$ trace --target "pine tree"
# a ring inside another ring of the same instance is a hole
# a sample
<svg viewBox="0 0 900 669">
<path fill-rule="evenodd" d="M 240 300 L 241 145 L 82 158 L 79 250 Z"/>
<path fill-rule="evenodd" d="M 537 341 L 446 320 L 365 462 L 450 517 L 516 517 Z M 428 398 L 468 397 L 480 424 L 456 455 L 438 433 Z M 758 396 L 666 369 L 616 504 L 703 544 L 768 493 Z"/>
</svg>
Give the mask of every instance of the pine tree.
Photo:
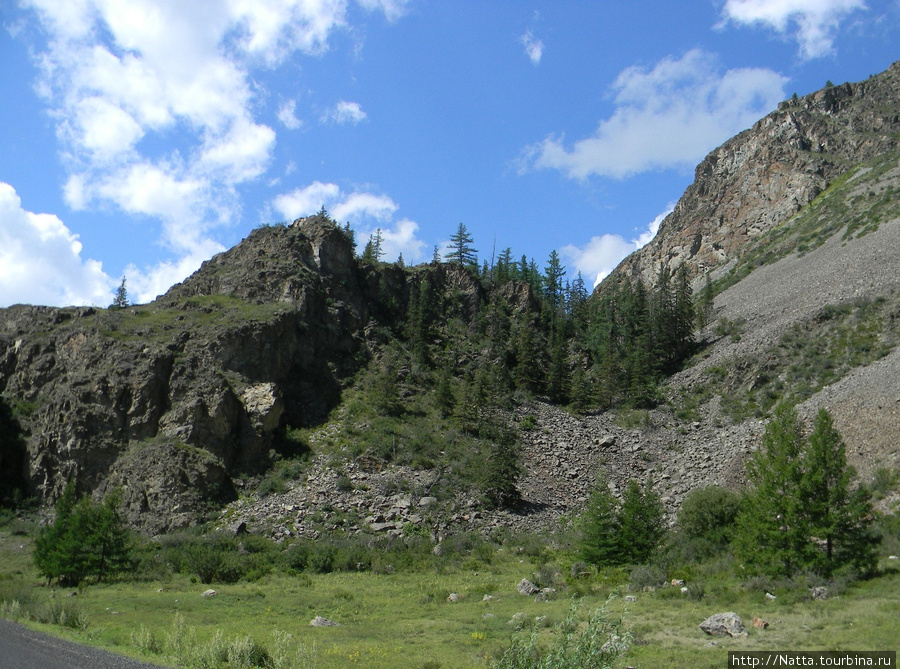
<svg viewBox="0 0 900 669">
<path fill-rule="evenodd" d="M 640 564 L 648 562 L 658 547 L 665 533 L 664 522 L 664 509 L 658 494 L 653 489 L 652 481 L 648 481 L 643 488 L 634 480 L 630 480 L 623 495 L 623 502 L 619 513 L 618 528 L 618 539 L 620 546 L 620 559 L 623 563 Z"/>
<path fill-rule="evenodd" d="M 674 353 L 673 366 L 669 371 L 673 372 L 680 368 L 682 364 L 693 352 L 695 345 L 693 333 L 696 316 L 694 310 L 692 291 L 686 265 L 682 263 L 676 273 L 673 316 L 674 336 Z"/>
<path fill-rule="evenodd" d="M 700 329 L 704 328 L 710 321 L 713 315 L 714 307 L 714 292 L 709 273 L 706 274 L 704 286 L 700 294 L 699 303 L 697 311 L 697 322 Z"/>
<path fill-rule="evenodd" d="M 126 278 L 123 276 L 121 283 L 117 290 L 112 306 L 119 309 L 127 307 L 129 303 L 126 285 Z"/>
<path fill-rule="evenodd" d="M 867 573 L 873 570 L 876 562 L 876 540 L 871 527 L 872 508 L 866 491 L 859 487 L 852 489 L 851 484 L 855 476 L 855 469 L 847 464 L 844 442 L 840 434 L 835 428 L 830 413 L 823 408 L 818 412 L 803 460 L 804 474 L 800 494 L 805 501 L 804 513 L 809 517 L 810 532 L 824 544 L 813 566 L 816 571 L 828 576 L 845 564 L 852 564 L 858 572 Z"/>
<path fill-rule="evenodd" d="M 875 568 L 877 539 L 873 532 L 870 496 L 863 487 L 850 490 L 855 471 L 847 465 L 843 441 L 827 411 L 823 409 L 816 416 L 814 430 L 808 439 L 804 439 L 796 411 L 781 403 L 766 429 L 763 439 L 764 448 L 753 456 L 747 466 L 748 479 L 753 486 L 737 519 L 734 548 L 750 573 L 787 577 L 806 569 L 828 576 L 841 567 L 850 564 L 858 573 L 866 573 Z"/>
<path fill-rule="evenodd" d="M 542 278 L 545 298 L 546 298 L 554 311 L 561 306 L 562 298 L 563 280 L 565 276 L 565 268 L 561 263 L 557 250 L 553 250 L 550 255 L 544 274 Z"/>
<path fill-rule="evenodd" d="M 77 499 L 74 483 L 70 481 L 56 505 L 57 516 L 52 524 L 42 529 L 35 542 L 34 559 L 38 571 L 50 581 L 55 579 L 62 585 L 73 586 L 92 576 L 101 581 L 108 575 L 122 570 L 128 566 L 130 548 L 127 534 L 118 512 L 120 501 L 118 494 L 110 494 L 101 505 L 94 504 L 88 496 Z"/>
<path fill-rule="evenodd" d="M 603 477 L 599 477 L 590 495 L 584 512 L 578 520 L 579 535 L 579 556 L 587 563 L 602 566 L 618 565 L 620 558 L 619 529 L 619 520 L 615 498 L 610 492 Z"/>
<path fill-rule="evenodd" d="M 474 239 L 469 233 L 464 223 L 459 223 L 457 232 L 451 235 L 449 248 L 450 252 L 446 254 L 447 261 L 451 263 L 467 266 L 477 266 L 478 261 L 477 256 L 478 251 L 472 246 Z"/>
<path fill-rule="evenodd" d="M 502 285 L 513 278 L 514 266 L 514 262 L 512 259 L 512 249 L 508 247 L 501 252 L 495 267 L 495 280 L 498 285 Z"/>
<path fill-rule="evenodd" d="M 748 572 L 777 577 L 789 577 L 813 559 L 809 525 L 802 508 L 808 502 L 798 494 L 802 487 L 803 477 L 802 462 L 803 440 L 802 429 L 796 411 L 787 404 L 779 404 L 763 435 L 763 448 L 752 455 L 746 466 L 747 477 L 752 487 L 736 520 L 735 553 L 743 561 Z"/>
</svg>

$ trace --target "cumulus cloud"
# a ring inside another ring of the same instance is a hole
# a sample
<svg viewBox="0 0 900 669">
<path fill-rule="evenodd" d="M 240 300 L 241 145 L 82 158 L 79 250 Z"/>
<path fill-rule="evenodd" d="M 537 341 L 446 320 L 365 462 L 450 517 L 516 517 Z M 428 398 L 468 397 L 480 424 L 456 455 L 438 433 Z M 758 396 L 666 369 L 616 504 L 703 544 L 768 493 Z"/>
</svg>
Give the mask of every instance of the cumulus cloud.
<svg viewBox="0 0 900 669">
<path fill-rule="evenodd" d="M 201 3 L 178 0 L 23 0 L 21 5 L 34 11 L 47 40 L 33 49 L 41 74 L 36 88 L 43 94 L 56 122 L 68 176 L 64 189 L 65 202 L 77 209 L 112 205 L 126 212 L 145 215 L 160 222 L 160 243 L 176 258 L 142 270 L 148 286 L 185 278 L 180 273 L 195 270 L 204 255 L 217 248 L 213 227 L 235 220 L 240 212 L 239 186 L 262 176 L 270 167 L 276 139 L 275 130 L 255 118 L 260 93 L 253 82 L 253 68 L 277 66 L 293 53 L 316 55 L 326 50 L 331 33 L 347 28 L 348 0 L 207 0 Z M 406 12 L 406 0 L 358 0 L 367 11 L 382 11 L 390 21 Z M 366 117 L 357 103 L 339 104 L 335 121 L 357 123 Z M 299 127 L 294 101 L 281 106 L 276 117 L 287 128 Z"/>
<path fill-rule="evenodd" d="M 801 57 L 807 60 L 827 55 L 833 52 L 833 41 L 842 20 L 854 11 L 867 9 L 864 0 L 727 0 L 722 10 L 723 24 L 731 21 L 738 24 L 753 26 L 762 25 L 784 34 L 793 32 L 799 44 Z"/>
<path fill-rule="evenodd" d="M 358 102 L 350 102 L 341 100 L 335 106 L 323 115 L 322 122 L 333 122 L 340 125 L 347 124 L 351 124 L 355 125 L 361 122 L 367 118 L 367 114 L 362 109 Z"/>
<path fill-rule="evenodd" d="M 279 195 L 273 200 L 272 205 L 285 219 L 292 220 L 297 218 L 314 214 L 323 206 L 329 206 L 340 197 L 340 188 L 335 184 L 316 181 L 305 187 L 296 189 L 289 193 Z"/>
<path fill-rule="evenodd" d="M 650 69 L 634 66 L 622 71 L 613 85 L 615 110 L 609 118 L 601 120 L 595 133 L 568 146 L 561 136 L 550 136 L 525 150 L 520 163 L 520 171 L 531 169 L 557 169 L 573 179 L 584 179 L 592 175 L 623 178 L 647 171 L 675 168 L 689 168 L 697 163 L 714 147 L 750 125 L 774 108 L 784 96 L 785 77 L 767 69 L 743 68 L 721 72 L 715 57 L 700 50 L 692 50 L 679 59 L 666 58 Z"/>
<path fill-rule="evenodd" d="M 296 104 L 295 100 L 291 99 L 282 104 L 279 108 L 277 115 L 280 122 L 288 129 L 297 129 L 302 126 L 302 122 L 296 116 Z"/>
<path fill-rule="evenodd" d="M 389 196 L 362 191 L 344 193 L 337 184 L 316 181 L 306 186 L 278 196 L 272 202 L 272 207 L 286 219 L 290 220 L 314 214 L 324 206 L 336 221 L 349 223 L 356 233 L 358 242 L 362 245 L 380 228 L 382 235 L 382 249 L 385 254 L 385 259 L 394 260 L 402 253 L 405 261 L 413 263 L 423 260 L 426 243 L 416 237 L 419 227 L 417 223 L 407 218 L 394 221 L 394 215 L 400 207 Z"/>
<path fill-rule="evenodd" d="M 520 37 L 519 42 L 524 45 L 525 53 L 535 66 L 539 64 L 542 57 L 544 46 L 543 42 L 535 37 L 530 29 L 529 29 Z"/>
<path fill-rule="evenodd" d="M 112 300 L 112 292 L 115 282 L 103 271 L 101 263 L 81 256 L 82 243 L 56 215 L 33 213 L 23 208 L 20 198 L 11 184 L 0 182 L 0 308 L 15 303 L 24 303 L 59 306 L 70 305 L 109 305 Z"/>
<path fill-rule="evenodd" d="M 629 241 L 619 235 L 607 234 L 592 237 L 590 241 L 583 247 L 568 245 L 561 249 L 561 253 L 567 260 L 571 264 L 586 277 L 594 277 L 594 286 L 598 285 L 605 277 L 609 275 L 622 260 L 630 254 L 646 245 L 655 237 L 661 223 L 674 209 L 674 204 L 670 204 L 667 209 L 650 222 L 645 230 L 640 233 L 638 237 Z"/>
</svg>

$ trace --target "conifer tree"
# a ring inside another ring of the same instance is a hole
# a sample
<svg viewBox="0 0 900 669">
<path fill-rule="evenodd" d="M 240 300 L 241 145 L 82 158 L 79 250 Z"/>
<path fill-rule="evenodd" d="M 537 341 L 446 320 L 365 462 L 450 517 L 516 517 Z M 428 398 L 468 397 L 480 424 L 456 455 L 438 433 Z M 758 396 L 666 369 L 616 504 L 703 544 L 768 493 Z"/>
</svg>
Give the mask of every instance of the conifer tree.
<svg viewBox="0 0 900 669">
<path fill-rule="evenodd" d="M 544 294 L 552 309 L 556 309 L 560 307 L 562 299 L 563 280 L 565 276 L 565 268 L 561 263 L 557 250 L 553 250 L 550 255 L 543 278 Z"/>
<path fill-rule="evenodd" d="M 601 566 L 617 565 L 620 558 L 619 529 L 619 520 L 616 501 L 607 486 L 605 479 L 599 477 L 589 497 L 585 510 L 578 522 L 580 532 L 579 551 L 581 559 L 590 564 Z"/>
<path fill-rule="evenodd" d="M 117 290 L 112 306 L 115 308 L 123 308 L 127 307 L 129 303 L 126 285 L 126 278 L 123 276 L 122 280 Z"/>
<path fill-rule="evenodd" d="M 472 246 L 473 242 L 473 237 L 469 233 L 464 223 L 460 222 L 456 232 L 450 238 L 449 252 L 446 255 L 447 262 L 467 266 L 477 266 L 478 261 L 477 256 L 478 251 Z"/>
<path fill-rule="evenodd" d="M 844 442 L 840 434 L 835 428 L 830 413 L 824 408 L 817 413 L 803 458 L 803 480 L 799 494 L 804 501 L 803 511 L 808 518 L 811 533 L 824 544 L 812 566 L 814 570 L 828 576 L 845 564 L 851 564 L 859 573 L 870 573 L 875 567 L 877 541 L 871 526 L 872 509 L 868 493 L 861 487 L 851 488 L 855 473 L 855 469 L 847 464 Z"/>
<path fill-rule="evenodd" d="M 692 291 L 686 265 L 682 263 L 676 273 L 673 316 L 674 339 L 673 343 L 674 355 L 673 364 L 669 371 L 673 372 L 680 368 L 681 364 L 692 354 L 695 344 L 693 333 L 696 315 L 694 311 Z"/>
<path fill-rule="evenodd" d="M 498 285 L 502 285 L 513 278 L 514 266 L 514 262 L 512 259 L 512 252 L 511 248 L 507 247 L 500 254 L 495 269 L 495 280 Z"/>
<path fill-rule="evenodd" d="M 97 505 L 87 496 L 77 499 L 74 483 L 70 481 L 56 505 L 57 516 L 52 524 L 43 528 L 35 542 L 34 559 L 38 571 L 49 580 L 56 579 L 60 584 L 69 586 L 76 585 L 92 575 L 100 581 L 110 574 L 123 570 L 128 564 L 130 550 L 127 532 L 124 527 L 117 509 L 122 499 L 115 493 L 108 495 L 104 502 Z"/>
<path fill-rule="evenodd" d="M 746 465 L 747 478 L 752 487 L 737 518 L 734 549 L 738 558 L 744 560 L 747 571 L 772 576 L 789 577 L 814 559 L 813 547 L 809 540 L 811 527 L 802 509 L 809 502 L 800 496 L 803 483 L 802 455 L 803 447 L 802 429 L 796 411 L 786 403 L 777 406 L 763 436 L 763 448 L 751 456 Z"/>
<path fill-rule="evenodd" d="M 698 327 L 702 329 L 709 323 L 713 315 L 714 303 L 714 293 L 709 273 L 706 274 L 704 286 L 701 292 L 697 312 Z"/>
<path fill-rule="evenodd" d="M 658 547 L 665 533 L 664 522 L 664 510 L 659 496 L 653 489 L 652 481 L 648 481 L 643 488 L 633 478 L 628 484 L 624 493 L 618 521 L 620 550 L 622 563 L 641 564 L 649 560 Z"/>
</svg>

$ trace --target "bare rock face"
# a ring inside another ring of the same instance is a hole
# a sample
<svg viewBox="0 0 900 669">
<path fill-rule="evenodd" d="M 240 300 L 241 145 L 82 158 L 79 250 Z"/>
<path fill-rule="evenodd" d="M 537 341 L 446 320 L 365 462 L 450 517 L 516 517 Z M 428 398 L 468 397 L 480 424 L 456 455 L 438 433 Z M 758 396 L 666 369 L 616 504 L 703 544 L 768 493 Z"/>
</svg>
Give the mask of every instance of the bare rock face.
<svg viewBox="0 0 900 669">
<path fill-rule="evenodd" d="M 790 218 L 825 189 L 832 180 L 856 164 L 897 148 L 900 126 L 900 61 L 883 73 L 863 82 L 826 88 L 807 96 L 783 102 L 778 109 L 710 153 L 696 169 L 696 179 L 663 222 L 654 240 L 621 263 L 610 278 L 640 279 L 652 285 L 662 264 L 673 271 L 685 262 L 694 278 L 725 265 L 739 255 L 748 242 Z"/>
<path fill-rule="evenodd" d="M 0 393 L 15 400 L 17 426 L 21 428 L 21 442 L 3 448 L 3 463 L 15 467 L 27 490 L 51 504 L 71 478 L 81 492 L 97 492 L 122 487 L 130 524 L 152 533 L 194 523 L 205 510 L 235 498 L 229 474 L 264 470 L 272 450 L 277 450 L 286 425 L 303 426 L 321 420 L 339 400 L 340 379 L 355 371 L 364 342 L 360 331 L 374 319 L 385 319 L 378 297 L 386 293 L 402 305 L 407 288 L 400 272 L 384 281 L 374 267 L 357 265 L 349 238 L 330 221 L 315 216 L 284 226 L 257 229 L 238 246 L 210 260 L 194 275 L 152 304 L 116 310 L 18 306 L 0 310 Z"/>
<path fill-rule="evenodd" d="M 325 217 L 313 216 L 290 224 L 258 228 L 235 247 L 208 260 L 196 273 L 150 304 L 120 309 L 13 307 L 0 311 L 0 426 L 15 426 L 0 443 L 0 462 L 11 487 L 23 489 L 51 505 L 71 479 L 81 493 L 101 493 L 121 487 L 129 524 L 152 534 L 194 523 L 208 511 L 235 498 L 231 475 L 264 471 L 281 448 L 291 448 L 284 438 L 286 428 L 319 424 L 339 401 L 342 380 L 352 375 L 378 342 L 378 333 L 397 325 L 406 310 L 413 283 L 426 280 L 438 293 L 452 295 L 462 311 L 474 313 L 483 298 L 481 286 L 466 268 L 439 263 L 407 272 L 397 266 L 357 262 L 348 234 Z"/>
<path fill-rule="evenodd" d="M 196 521 L 197 509 L 207 505 L 219 505 L 235 500 L 237 495 L 223 463 L 207 451 L 194 447 L 174 445 L 170 443 L 155 443 L 128 450 L 115 462 L 108 477 L 97 493 L 101 494 L 116 488 L 122 492 L 124 518 L 128 524 L 150 534 L 157 534 L 191 525 Z"/>
</svg>

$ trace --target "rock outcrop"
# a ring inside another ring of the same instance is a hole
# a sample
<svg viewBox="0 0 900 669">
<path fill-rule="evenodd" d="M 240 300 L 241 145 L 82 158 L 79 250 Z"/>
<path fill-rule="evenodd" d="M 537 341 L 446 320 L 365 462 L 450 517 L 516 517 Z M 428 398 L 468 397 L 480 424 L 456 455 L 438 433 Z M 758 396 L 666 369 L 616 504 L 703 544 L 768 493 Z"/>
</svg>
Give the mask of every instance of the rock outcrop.
<svg viewBox="0 0 900 669">
<path fill-rule="evenodd" d="M 695 179 L 678 202 L 673 212 L 664 219 L 654 240 L 622 262 L 608 280 L 641 278 L 647 285 L 652 285 L 662 264 L 672 271 L 685 262 L 695 278 L 727 265 L 741 254 L 747 243 L 789 219 L 822 192 L 830 182 L 853 166 L 900 147 L 900 60 L 883 73 L 862 82 L 829 87 L 809 95 L 784 101 L 778 109 L 710 153 L 696 169 Z"/>
<path fill-rule="evenodd" d="M 283 226 L 257 229 L 238 246 L 207 261 L 198 272 L 152 304 L 117 310 L 16 306 L 0 311 L 0 393 L 15 400 L 27 455 L 16 460 L 14 448 L 4 448 L 4 461 L 17 468 L 34 494 L 51 503 L 71 478 L 81 491 L 104 491 L 113 486 L 122 487 L 129 523 L 153 533 L 195 522 L 200 512 L 235 497 L 230 475 L 265 469 L 282 444 L 285 425 L 302 426 L 320 422 L 338 401 L 341 380 L 354 372 L 366 352 L 365 329 L 397 317 L 383 306 L 386 299 L 402 305 L 407 291 L 402 271 L 389 267 L 379 270 L 356 262 L 350 240 L 331 222 L 314 217 Z"/>
</svg>

